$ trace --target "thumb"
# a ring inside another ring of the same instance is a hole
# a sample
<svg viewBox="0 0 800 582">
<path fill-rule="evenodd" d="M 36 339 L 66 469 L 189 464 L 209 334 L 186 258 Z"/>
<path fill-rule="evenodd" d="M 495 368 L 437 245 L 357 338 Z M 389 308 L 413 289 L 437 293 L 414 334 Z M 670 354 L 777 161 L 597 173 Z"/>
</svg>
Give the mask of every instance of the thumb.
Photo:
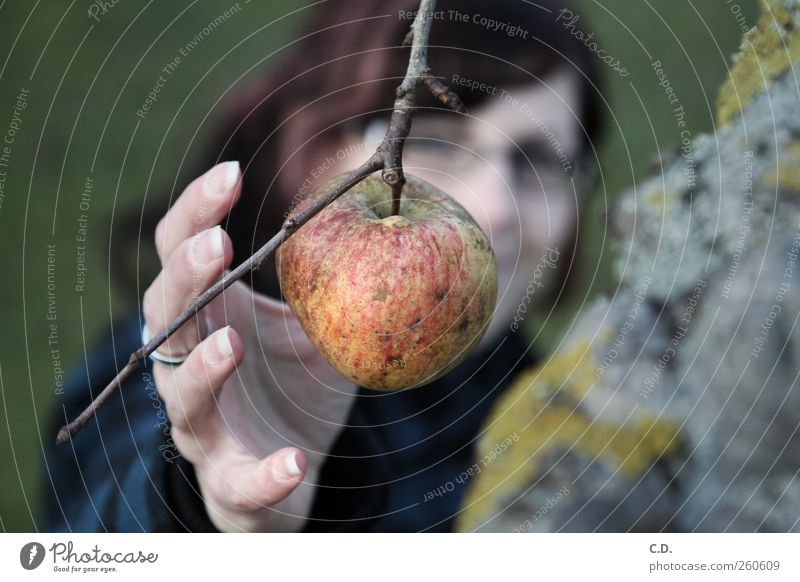
<svg viewBox="0 0 800 582">
<path fill-rule="evenodd" d="M 231 532 L 240 531 L 291 531 L 305 519 L 301 503 L 281 504 L 280 508 L 274 506 L 290 497 L 304 479 L 306 472 L 306 460 L 302 451 L 294 447 L 285 447 L 260 460 L 252 457 L 243 461 L 238 454 L 227 458 L 224 465 L 198 473 L 198 478 L 207 485 L 206 507 L 210 518 L 218 530 Z"/>
</svg>

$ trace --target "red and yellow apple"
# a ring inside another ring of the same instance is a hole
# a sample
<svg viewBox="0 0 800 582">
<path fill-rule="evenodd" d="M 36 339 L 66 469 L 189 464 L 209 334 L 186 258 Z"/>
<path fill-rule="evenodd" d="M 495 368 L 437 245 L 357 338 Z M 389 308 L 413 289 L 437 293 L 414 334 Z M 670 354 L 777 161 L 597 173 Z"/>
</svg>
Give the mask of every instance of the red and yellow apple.
<svg viewBox="0 0 800 582">
<path fill-rule="evenodd" d="M 398 215 L 390 216 L 391 191 L 378 174 L 373 174 L 325 208 L 279 247 L 276 258 L 283 296 L 317 350 L 343 375 L 359 386 L 386 391 L 423 386 L 453 369 L 478 345 L 490 322 L 496 304 L 497 282 L 495 259 L 489 240 L 465 209 L 444 192 L 413 176 L 406 176 Z M 296 208 L 292 216 L 323 195 L 332 182 L 319 188 Z"/>
</svg>

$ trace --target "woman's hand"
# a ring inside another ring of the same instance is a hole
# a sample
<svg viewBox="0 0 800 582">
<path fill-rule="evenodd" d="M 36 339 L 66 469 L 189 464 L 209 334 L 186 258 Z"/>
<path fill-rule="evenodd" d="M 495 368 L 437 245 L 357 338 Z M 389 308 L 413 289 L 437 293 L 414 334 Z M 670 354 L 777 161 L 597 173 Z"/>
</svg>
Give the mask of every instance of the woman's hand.
<svg viewBox="0 0 800 582">
<path fill-rule="evenodd" d="M 300 529 L 309 513 L 321 464 L 347 418 L 356 387 L 337 373 L 317 352 L 286 305 L 256 292 L 239 280 L 159 347 L 159 353 L 176 356 L 189 354 L 184 363 L 174 368 L 154 363 L 154 379 L 171 421 L 174 441 L 181 454 L 193 464 L 210 519 L 222 531 L 291 531 Z M 239 198 L 240 169 L 237 162 L 226 162 L 215 167 L 189 185 L 155 229 L 156 245 L 163 269 L 143 296 L 144 317 L 152 335 L 162 330 L 195 299 L 223 275 L 233 257 L 232 241 L 218 224 Z"/>
</svg>

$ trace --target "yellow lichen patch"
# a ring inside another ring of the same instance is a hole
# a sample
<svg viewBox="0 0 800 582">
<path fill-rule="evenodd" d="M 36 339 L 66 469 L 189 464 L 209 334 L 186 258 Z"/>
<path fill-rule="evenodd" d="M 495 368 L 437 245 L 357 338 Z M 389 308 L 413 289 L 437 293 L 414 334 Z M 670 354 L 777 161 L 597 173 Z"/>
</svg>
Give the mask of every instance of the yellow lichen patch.
<svg viewBox="0 0 800 582">
<path fill-rule="evenodd" d="M 596 459 L 629 478 L 635 478 L 645 472 L 658 458 L 671 452 L 678 447 L 678 429 L 674 424 L 643 415 L 622 427 L 588 417 L 577 408 L 583 397 L 592 386 L 593 371 L 587 343 L 581 343 L 565 354 L 555 356 L 543 365 L 524 372 L 497 404 L 487 422 L 489 427 L 478 448 L 478 458 L 481 469 L 470 485 L 456 526 L 459 531 L 471 531 L 502 508 L 502 504 L 520 494 L 541 476 L 540 464 L 544 456 L 555 455 L 555 459 L 570 451 L 590 460 Z M 483 466 L 482 458 L 500 442 L 514 434 L 520 437 L 501 454 Z"/>
<path fill-rule="evenodd" d="M 780 152 L 780 159 L 777 168 L 769 168 L 760 176 L 758 182 L 760 186 L 771 190 L 777 188 L 783 191 L 788 192 L 800 193 L 800 142 L 794 142 Z"/>
<path fill-rule="evenodd" d="M 589 341 L 576 342 L 576 344 L 562 355 L 558 354 L 551 358 L 541 367 L 536 367 L 530 372 L 531 380 L 527 384 L 546 388 L 548 394 L 557 391 L 562 392 L 566 391 L 579 398 L 583 398 L 591 388 L 594 378 L 594 372 L 596 367 L 592 365 Z M 524 382 L 524 377 L 516 382 Z"/>
<path fill-rule="evenodd" d="M 661 207 L 665 200 L 665 196 L 663 191 L 656 189 L 651 192 L 647 195 L 646 200 L 649 204 L 655 207 Z"/>
<path fill-rule="evenodd" d="M 794 28 L 791 13 L 774 0 L 762 0 L 762 13 L 756 26 L 745 35 L 742 51 L 738 60 L 731 70 L 729 77 L 720 88 L 717 98 L 717 117 L 720 124 L 725 125 L 731 122 L 758 95 L 762 92 L 767 84 L 789 69 L 790 65 L 800 57 L 800 30 Z"/>
<path fill-rule="evenodd" d="M 655 189 L 646 194 L 644 201 L 658 211 L 662 211 L 667 207 L 678 202 L 680 198 L 677 192 L 671 191 L 666 192 L 661 189 Z"/>
</svg>

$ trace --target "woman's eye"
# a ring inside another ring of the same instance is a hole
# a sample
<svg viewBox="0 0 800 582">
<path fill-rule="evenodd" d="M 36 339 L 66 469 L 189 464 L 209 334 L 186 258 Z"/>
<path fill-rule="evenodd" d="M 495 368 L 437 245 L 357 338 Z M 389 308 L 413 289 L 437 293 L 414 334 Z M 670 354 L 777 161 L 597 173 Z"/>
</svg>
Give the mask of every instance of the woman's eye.
<svg viewBox="0 0 800 582">
<path fill-rule="evenodd" d="M 517 182 L 531 182 L 535 180 L 536 176 L 536 172 L 535 168 L 538 161 L 538 152 L 530 148 L 520 149 L 514 148 L 512 155 L 512 165 L 514 176 Z"/>
<path fill-rule="evenodd" d="M 538 141 L 529 141 L 527 142 L 519 142 L 511 146 L 513 159 L 515 164 L 530 166 L 543 158 L 546 153 L 544 149 L 546 146 Z"/>
<path fill-rule="evenodd" d="M 521 142 L 511 146 L 511 157 L 513 170 L 516 178 L 521 181 L 538 182 L 538 173 L 546 169 L 547 165 L 553 162 L 554 157 L 547 144 L 537 140 L 533 140 L 526 142 Z"/>
</svg>

